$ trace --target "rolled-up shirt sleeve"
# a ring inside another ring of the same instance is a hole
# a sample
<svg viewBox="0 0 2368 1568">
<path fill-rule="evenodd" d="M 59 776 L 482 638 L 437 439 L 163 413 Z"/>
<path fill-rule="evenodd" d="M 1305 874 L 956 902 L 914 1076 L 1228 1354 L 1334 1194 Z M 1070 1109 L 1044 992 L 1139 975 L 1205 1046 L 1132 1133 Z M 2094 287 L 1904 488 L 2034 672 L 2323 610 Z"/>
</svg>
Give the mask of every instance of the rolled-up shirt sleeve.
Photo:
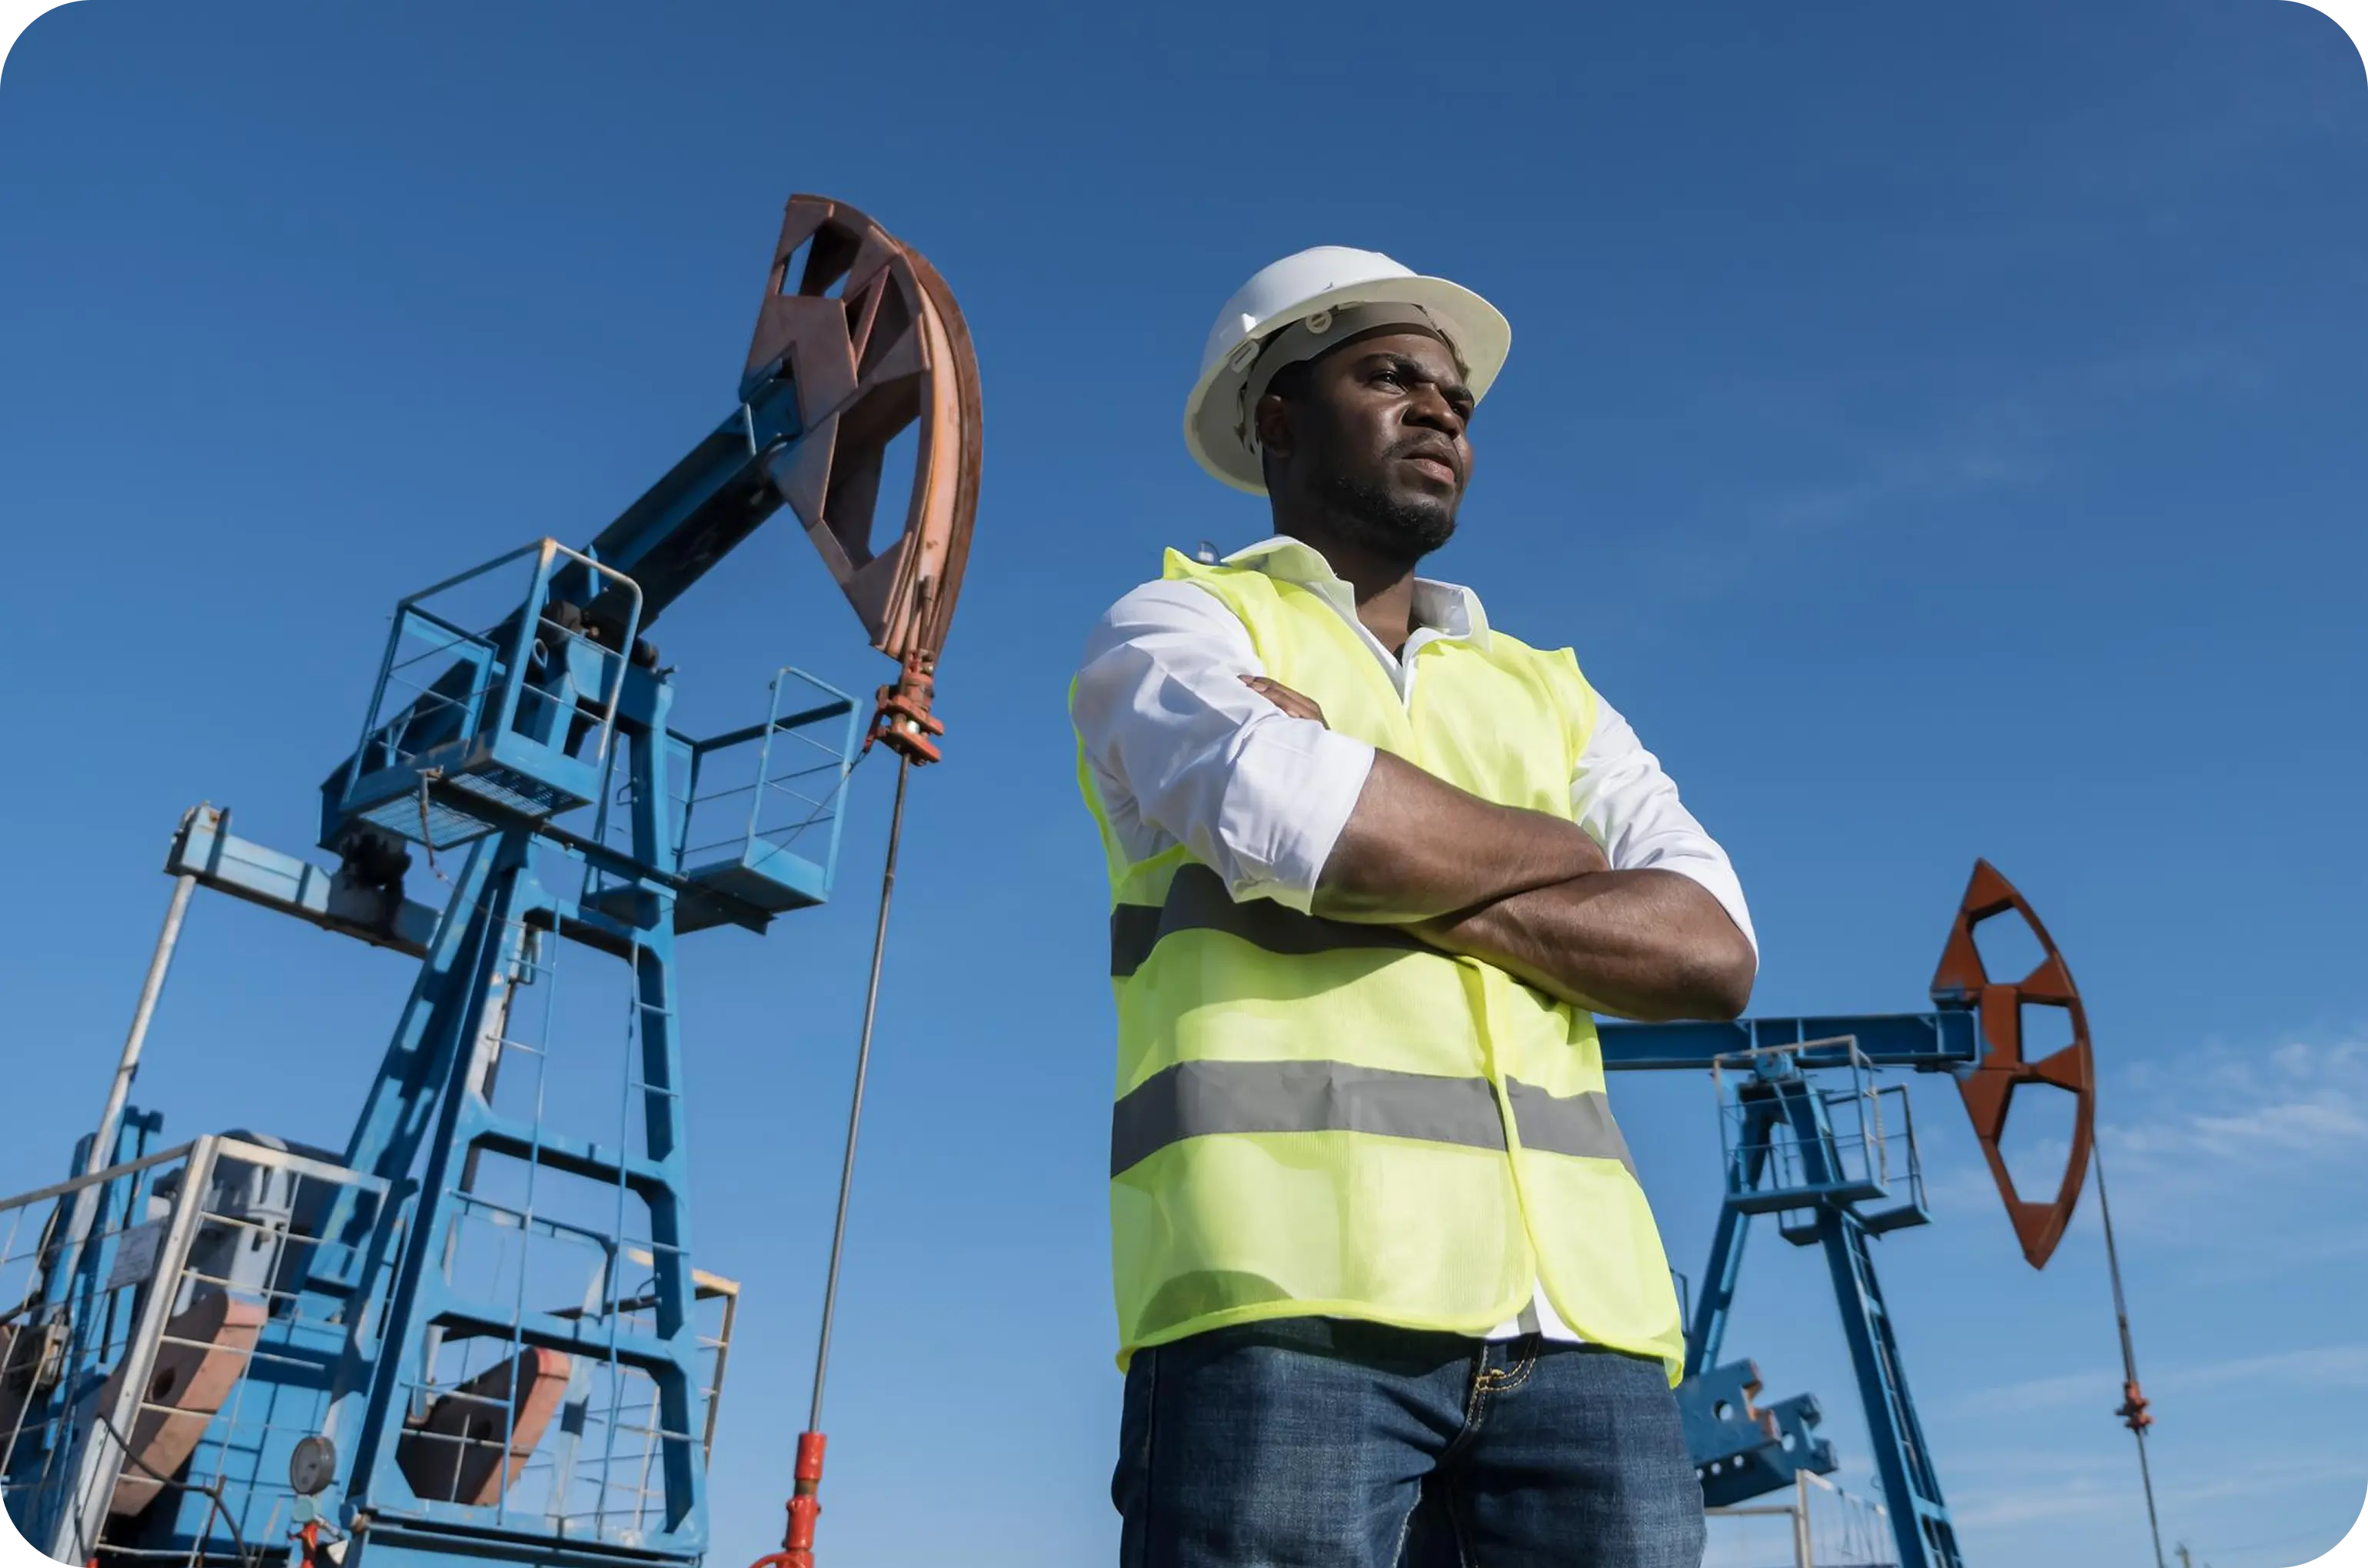
<svg viewBox="0 0 2368 1568">
<path fill-rule="evenodd" d="M 1678 789 L 1624 718 L 1599 698 L 1596 722 L 1573 783 L 1573 804 L 1579 822 L 1602 846 L 1613 869 L 1661 869 L 1684 875 L 1711 892 L 1758 952 L 1756 937 L 1740 883 L 1727 855 L 1680 801 Z"/>
<path fill-rule="evenodd" d="M 1092 631 L 1071 694 L 1071 713 L 1087 768 L 1113 832 L 1135 859 L 1178 841 L 1223 879 L 1236 901 L 1263 896 L 1304 913 L 1372 766 L 1372 747 L 1312 721 L 1290 717 L 1242 683 L 1241 676 L 1265 673 L 1243 624 L 1218 598 L 1190 583 L 1162 581 L 1139 586 L 1114 605 Z"/>
</svg>

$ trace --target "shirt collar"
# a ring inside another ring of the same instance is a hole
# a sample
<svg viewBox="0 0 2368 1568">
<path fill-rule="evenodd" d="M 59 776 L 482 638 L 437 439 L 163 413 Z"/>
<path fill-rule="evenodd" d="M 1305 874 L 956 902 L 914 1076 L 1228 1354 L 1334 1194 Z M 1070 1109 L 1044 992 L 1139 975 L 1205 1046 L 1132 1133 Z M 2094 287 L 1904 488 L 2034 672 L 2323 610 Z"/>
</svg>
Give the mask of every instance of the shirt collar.
<svg viewBox="0 0 2368 1568">
<path fill-rule="evenodd" d="M 1251 568 L 1320 594 L 1354 624 L 1357 619 L 1353 591 L 1315 549 L 1294 537 L 1277 535 L 1235 551 L 1223 559 L 1224 565 Z M 1417 576 L 1414 582 L 1412 614 L 1416 629 L 1429 629 L 1443 636 L 1466 641 L 1485 650 L 1489 641 L 1488 622 L 1478 595 L 1466 586 Z"/>
</svg>

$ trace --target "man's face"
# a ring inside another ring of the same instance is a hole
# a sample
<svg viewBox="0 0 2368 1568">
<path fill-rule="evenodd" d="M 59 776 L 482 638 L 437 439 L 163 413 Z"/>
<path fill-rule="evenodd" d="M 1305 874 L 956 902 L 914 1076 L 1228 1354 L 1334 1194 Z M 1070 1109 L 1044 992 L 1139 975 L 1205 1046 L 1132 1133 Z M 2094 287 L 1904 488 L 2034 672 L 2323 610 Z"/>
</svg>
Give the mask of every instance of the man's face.
<svg viewBox="0 0 2368 1568">
<path fill-rule="evenodd" d="M 1308 365 L 1304 387 L 1296 395 L 1262 397 L 1258 410 L 1261 443 L 1272 457 L 1268 477 L 1278 502 L 1316 503 L 1351 532 L 1352 541 L 1384 556 L 1412 562 L 1450 539 L 1474 459 L 1466 429 L 1474 400 L 1446 344 L 1425 331 L 1392 328 L 1349 341 Z"/>
</svg>

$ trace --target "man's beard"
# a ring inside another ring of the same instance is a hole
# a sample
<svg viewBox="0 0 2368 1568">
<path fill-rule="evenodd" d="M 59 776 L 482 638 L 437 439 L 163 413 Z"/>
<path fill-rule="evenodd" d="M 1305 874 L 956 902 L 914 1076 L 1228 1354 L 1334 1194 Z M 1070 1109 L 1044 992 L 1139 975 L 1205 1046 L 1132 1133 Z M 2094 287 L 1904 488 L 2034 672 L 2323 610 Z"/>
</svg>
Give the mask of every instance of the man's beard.
<svg viewBox="0 0 2368 1568">
<path fill-rule="evenodd" d="M 1411 565 L 1449 541 L 1456 528 L 1456 502 L 1428 497 L 1403 497 L 1336 470 L 1325 477 L 1322 498 L 1342 540 L 1383 558 Z"/>
</svg>

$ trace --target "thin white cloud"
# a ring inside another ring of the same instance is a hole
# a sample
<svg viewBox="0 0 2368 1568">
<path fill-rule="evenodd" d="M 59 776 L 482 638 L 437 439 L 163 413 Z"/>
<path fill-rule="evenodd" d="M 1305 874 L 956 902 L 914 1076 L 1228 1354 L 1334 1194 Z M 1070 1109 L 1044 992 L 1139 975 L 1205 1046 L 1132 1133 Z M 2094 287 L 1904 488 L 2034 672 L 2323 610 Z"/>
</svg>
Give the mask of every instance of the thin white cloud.
<svg viewBox="0 0 2368 1568">
<path fill-rule="evenodd" d="M 2368 1387 L 2368 1344 L 2350 1344 L 2232 1359 L 2170 1372 L 2161 1385 L 2177 1392 L 2242 1383 L 2299 1383 L 2329 1390 Z"/>
<path fill-rule="evenodd" d="M 2101 1482 L 2084 1481 L 2070 1485 L 2060 1483 L 2047 1488 L 1975 1495 L 1952 1506 L 1952 1516 L 1960 1528 L 1989 1528 L 2122 1512 L 2129 1506 L 2126 1485 L 2116 1489 Z"/>
<path fill-rule="evenodd" d="M 2350 1035 L 2328 1040 L 2294 1040 L 2248 1049 L 2213 1042 L 2112 1073 L 2101 1087 L 2098 1146 L 2109 1165 L 2116 1223 L 2125 1240 L 2251 1254 L 2272 1248 L 2286 1262 L 2352 1256 L 2368 1249 L 2368 1228 L 2328 1227 L 2305 1199 L 2340 1194 L 2368 1179 L 2368 1043 Z M 1927 1169 L 1927 1189 L 1934 1208 L 1952 1213 L 1990 1210 L 1998 1200 L 1986 1165 L 1969 1158 L 1936 1158 Z M 2035 1140 L 2021 1148 L 2021 1169 L 2053 1173 L 2069 1151 L 2061 1141 Z M 2098 1222 L 2092 1182 L 2074 1222 L 2085 1232 Z"/>
<path fill-rule="evenodd" d="M 2351 1343 L 2165 1368 L 2149 1373 L 2146 1381 L 2156 1400 L 2235 1385 L 2264 1389 L 2302 1386 L 2331 1391 L 2368 1388 L 2368 1343 Z M 2059 1408 L 2119 1398 L 2119 1378 L 2114 1368 L 2104 1368 L 2025 1380 L 1973 1392 L 1954 1402 L 1954 1412 L 1970 1416 L 2028 1415 Z"/>
<path fill-rule="evenodd" d="M 1958 1399 L 1952 1405 L 1955 1413 L 1975 1416 L 2017 1415 L 2090 1403 L 2102 1395 L 2118 1390 L 2118 1379 L 2111 1369 L 2100 1368 L 2071 1373 L 2026 1380 L 1981 1390 Z"/>
<path fill-rule="evenodd" d="M 1631 547 L 1639 564 L 1664 570 L 1699 597 L 1713 597 L 1756 581 L 1759 557 L 1790 549 L 1801 539 L 1865 525 L 1896 523 L 1968 496 L 2032 484 L 2060 468 L 2089 431 L 2134 404 L 2191 393 L 2239 397 L 2259 392 L 2269 378 L 2261 360 L 2238 347 L 2214 341 L 2066 363 L 1999 392 L 1965 399 L 1923 433 L 1907 437 L 1859 428 L 1838 414 L 1820 421 L 1806 413 L 1829 394 L 1814 382 L 1751 387 L 1745 400 L 1756 411 L 1781 406 L 1826 427 L 1799 444 L 1822 440 L 1835 451 L 1832 472 L 1815 480 L 1778 484 L 1736 495 L 1703 495 L 1704 526 L 1666 529 Z M 1701 418 L 1729 417 L 1724 410 L 1703 410 Z"/>
<path fill-rule="evenodd" d="M 1963 1488 L 1951 1511 L 1960 1527 L 1987 1528 L 2127 1513 L 2132 1506 L 2132 1489 L 2126 1474 L 2117 1475 L 2067 1456 L 2044 1484 Z M 2201 1505 L 2226 1499 L 2263 1499 L 2331 1481 L 2357 1482 L 2362 1471 L 2359 1459 L 2305 1449 L 2262 1455 L 2180 1482 L 2176 1491 L 2180 1506 L 2192 1512 Z"/>
<path fill-rule="evenodd" d="M 2289 1040 L 2270 1048 L 2238 1049 L 2217 1043 L 2182 1053 L 2159 1070 L 2131 1074 L 2124 1084 L 2108 1084 L 2110 1116 L 2099 1138 L 2114 1172 L 2117 1197 L 2133 1221 L 2208 1236 L 2219 1216 L 2242 1212 L 2254 1226 L 2271 1222 L 2295 1193 L 2280 1190 L 2280 1183 L 2356 1182 L 2368 1168 L 2368 1047 L 2350 1038 L 2328 1041 Z"/>
<path fill-rule="evenodd" d="M 1998 1208 L 1999 1199 L 1997 1187 L 1986 1164 L 1970 1161 L 1929 1164 L 1925 1173 L 1926 1204 L 1939 1215 L 1963 1215 L 1972 1211 L 1987 1214 Z"/>
<path fill-rule="evenodd" d="M 2368 1116 L 2341 1091 L 2331 1089 L 2310 1097 L 2264 1106 L 2238 1116 L 2199 1116 L 2192 1128 L 2205 1151 L 2221 1155 L 2246 1155 L 2271 1146 L 2287 1155 L 2299 1148 L 2358 1151 L 2368 1130 Z"/>
<path fill-rule="evenodd" d="M 2134 1244 L 2254 1256 L 2271 1251 L 2281 1264 L 2296 1265 L 2368 1255 L 2368 1227 L 2328 1222 L 2328 1202 L 2345 1203 L 2368 1178 L 2368 1036 L 2353 1030 L 2332 1039 L 2240 1047 L 2215 1041 L 2114 1068 L 2101 1087 L 2098 1146 L 2110 1165 L 2115 1219 L 2124 1247 Z M 1926 1134 L 1923 1176 L 1926 1202 L 1941 1217 L 1996 1217 L 1999 1200 L 1989 1169 L 1960 1132 L 1935 1139 Z M 2033 1139 L 2017 1148 L 2026 1197 L 2051 1193 L 2069 1148 L 2059 1139 Z M 2100 1225 L 2093 1178 L 2073 1219 L 2074 1232 L 2093 1237 Z"/>
</svg>

